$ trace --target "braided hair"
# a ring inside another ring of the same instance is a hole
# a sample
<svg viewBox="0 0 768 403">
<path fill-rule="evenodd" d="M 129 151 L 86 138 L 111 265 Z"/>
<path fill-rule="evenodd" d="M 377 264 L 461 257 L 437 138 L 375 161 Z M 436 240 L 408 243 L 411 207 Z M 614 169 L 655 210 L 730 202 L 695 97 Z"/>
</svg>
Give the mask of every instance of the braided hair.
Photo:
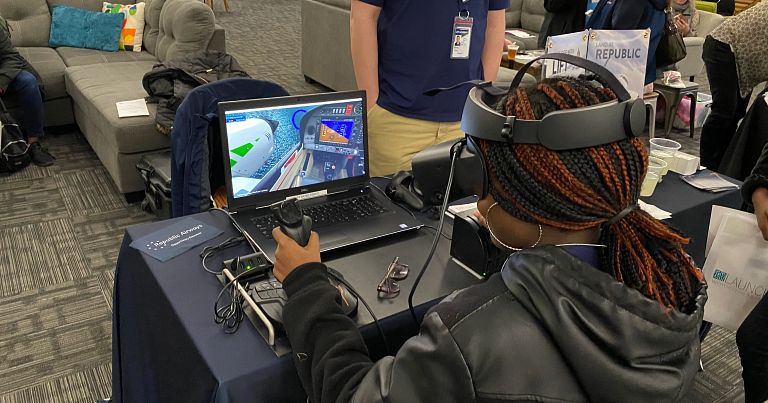
<svg viewBox="0 0 768 403">
<path fill-rule="evenodd" d="M 490 191 L 496 202 L 507 212 L 522 221 L 575 231 L 603 226 L 599 242 L 607 247 L 600 250 L 601 267 L 616 279 L 668 308 L 689 312 L 693 310 L 702 274 L 681 247 L 690 240 L 640 209 L 635 209 L 611 225 L 603 225 L 623 210 L 637 203 L 641 185 L 647 169 L 648 152 L 639 138 L 628 138 L 614 143 L 588 148 L 555 152 L 540 145 L 484 141 L 478 143 L 489 170 Z M 561 77 L 544 80 L 534 87 L 518 88 L 503 98 L 495 108 L 501 113 L 527 120 L 536 120 L 553 111 L 583 107 L 617 99 L 614 92 L 601 83 L 584 78 Z M 563 135 L 579 135 L 579 133 L 563 133 Z"/>
</svg>

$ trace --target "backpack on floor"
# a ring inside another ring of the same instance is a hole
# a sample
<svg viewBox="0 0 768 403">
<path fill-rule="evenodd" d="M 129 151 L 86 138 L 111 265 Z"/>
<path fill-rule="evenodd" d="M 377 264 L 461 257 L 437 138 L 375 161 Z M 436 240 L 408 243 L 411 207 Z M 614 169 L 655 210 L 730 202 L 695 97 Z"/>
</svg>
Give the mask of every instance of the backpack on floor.
<svg viewBox="0 0 768 403">
<path fill-rule="evenodd" d="M 4 104 L 0 100 L 0 173 L 11 173 L 16 172 L 24 168 L 30 164 L 31 158 L 28 153 L 28 145 L 19 126 L 13 119 L 6 109 Z"/>
</svg>

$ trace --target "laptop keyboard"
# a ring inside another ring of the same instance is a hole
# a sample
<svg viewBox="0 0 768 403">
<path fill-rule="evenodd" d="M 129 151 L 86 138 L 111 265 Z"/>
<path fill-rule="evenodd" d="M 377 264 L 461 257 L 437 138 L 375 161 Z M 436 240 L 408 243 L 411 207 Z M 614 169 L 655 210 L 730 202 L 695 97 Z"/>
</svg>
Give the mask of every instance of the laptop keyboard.
<svg viewBox="0 0 768 403">
<path fill-rule="evenodd" d="M 373 196 L 367 194 L 349 198 L 320 204 L 304 208 L 303 210 L 305 214 L 312 218 L 313 228 L 318 228 L 334 224 L 355 222 L 361 219 L 371 217 L 389 212 L 389 210 L 379 204 Z M 251 220 L 258 230 L 268 239 L 272 239 L 271 230 L 279 225 L 273 215 L 269 214 L 264 216 L 254 217 Z"/>
</svg>

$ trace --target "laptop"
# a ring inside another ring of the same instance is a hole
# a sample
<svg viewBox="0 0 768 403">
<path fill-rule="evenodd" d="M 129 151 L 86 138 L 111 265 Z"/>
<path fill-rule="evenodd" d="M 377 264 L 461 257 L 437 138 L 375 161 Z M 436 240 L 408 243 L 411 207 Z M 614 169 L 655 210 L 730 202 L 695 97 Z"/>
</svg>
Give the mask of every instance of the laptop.
<svg viewBox="0 0 768 403">
<path fill-rule="evenodd" d="M 364 91 L 345 92 L 225 102 L 219 103 L 219 115 L 228 206 L 238 224 L 253 238 L 267 256 L 273 259 L 276 246 L 270 231 L 278 225 L 269 208 L 270 204 L 296 197 L 305 213 L 313 219 L 313 230 L 319 234 L 322 252 L 328 251 L 420 228 L 422 224 L 390 200 L 370 183 L 368 152 L 367 111 Z"/>
</svg>

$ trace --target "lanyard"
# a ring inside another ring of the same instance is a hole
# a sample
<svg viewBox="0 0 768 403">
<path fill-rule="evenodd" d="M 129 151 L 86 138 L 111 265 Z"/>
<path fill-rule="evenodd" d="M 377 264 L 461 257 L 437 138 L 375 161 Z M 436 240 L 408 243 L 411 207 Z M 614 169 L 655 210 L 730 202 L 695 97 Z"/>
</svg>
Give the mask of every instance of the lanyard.
<svg viewBox="0 0 768 403">
<path fill-rule="evenodd" d="M 465 18 L 469 17 L 469 12 L 466 8 L 462 7 L 467 4 L 470 0 L 457 0 L 457 3 L 458 13 L 460 17 Z M 466 12 L 466 16 L 462 14 Z"/>
</svg>

